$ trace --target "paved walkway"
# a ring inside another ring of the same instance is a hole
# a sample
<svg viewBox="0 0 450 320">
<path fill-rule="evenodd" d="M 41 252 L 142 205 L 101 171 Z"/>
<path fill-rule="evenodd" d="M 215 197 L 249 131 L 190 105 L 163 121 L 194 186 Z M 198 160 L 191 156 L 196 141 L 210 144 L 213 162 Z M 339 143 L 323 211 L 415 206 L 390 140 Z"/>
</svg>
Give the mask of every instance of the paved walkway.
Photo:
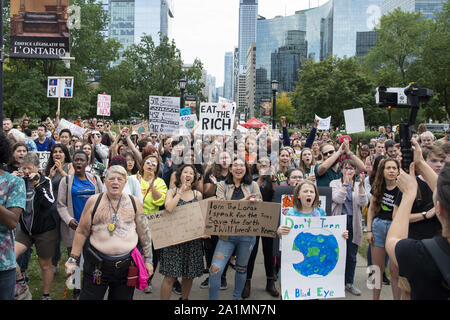
<svg viewBox="0 0 450 320">
<path fill-rule="evenodd" d="M 260 245 L 254 268 L 250 297 L 246 300 L 279 300 L 280 298 L 275 298 L 265 291 L 266 282 L 262 250 L 262 245 Z M 354 296 L 346 291 L 346 298 L 340 298 L 335 300 L 372 300 L 372 290 L 368 290 L 366 282 L 368 276 L 366 272 L 367 266 L 367 262 L 362 256 L 358 254 L 356 271 L 355 272 L 355 284 L 362 292 L 361 296 Z M 153 293 L 147 294 L 142 291 L 135 290 L 134 300 L 160 300 L 160 287 L 163 276 L 157 271 L 153 279 Z M 206 274 L 201 278 L 194 279 L 192 290 L 189 299 L 192 300 L 208 300 L 209 296 L 208 289 L 202 289 L 199 287 L 201 282 L 208 276 Z M 232 300 L 232 296 L 234 285 L 234 270 L 229 267 L 227 274 L 228 289 L 219 291 L 219 296 L 221 300 Z M 392 290 L 390 286 L 383 286 L 380 299 L 383 300 L 393 300 Z M 173 293 L 170 299 L 177 300 L 180 296 Z M 279 291 L 281 285 L 277 281 L 276 285 Z"/>
</svg>

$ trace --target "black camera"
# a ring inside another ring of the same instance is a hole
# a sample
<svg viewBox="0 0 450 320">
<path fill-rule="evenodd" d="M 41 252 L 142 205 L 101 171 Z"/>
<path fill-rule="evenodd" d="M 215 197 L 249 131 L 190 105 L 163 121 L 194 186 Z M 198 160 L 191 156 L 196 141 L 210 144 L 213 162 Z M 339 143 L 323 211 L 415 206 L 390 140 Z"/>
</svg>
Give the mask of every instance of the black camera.
<svg viewBox="0 0 450 320">
<path fill-rule="evenodd" d="M 377 88 L 375 99 L 378 106 L 385 108 L 389 107 L 406 108 L 411 108 L 408 124 L 400 124 L 399 130 L 400 140 L 400 147 L 402 154 L 402 161 L 401 165 L 402 169 L 409 173 L 409 165 L 414 161 L 411 141 L 412 135 L 411 129 L 415 124 L 420 102 L 421 103 L 427 103 L 434 95 L 433 90 L 420 87 L 418 83 L 413 83 L 405 88 L 388 88 L 381 86 Z"/>
</svg>

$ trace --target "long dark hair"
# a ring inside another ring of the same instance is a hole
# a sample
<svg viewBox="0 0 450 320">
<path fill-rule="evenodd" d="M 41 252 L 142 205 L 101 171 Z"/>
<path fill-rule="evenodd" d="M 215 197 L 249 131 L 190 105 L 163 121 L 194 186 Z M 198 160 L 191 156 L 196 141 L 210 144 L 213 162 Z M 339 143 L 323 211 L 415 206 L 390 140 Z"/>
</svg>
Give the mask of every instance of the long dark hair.
<svg viewBox="0 0 450 320">
<path fill-rule="evenodd" d="M 137 160 L 136 159 L 133 153 L 129 152 L 125 152 L 125 153 L 121 155 L 126 159 L 127 156 L 129 156 L 133 158 L 134 162 L 134 166 L 131 171 L 131 174 L 134 175 L 138 172 L 140 167 Z M 126 167 L 125 169 L 127 169 Z"/>
<path fill-rule="evenodd" d="M 246 171 L 244 176 L 242 180 L 241 181 L 242 184 L 251 185 L 253 181 L 252 176 L 249 165 L 248 164 L 246 161 L 238 158 L 233 160 L 232 164 L 238 160 L 240 160 L 244 162 L 245 167 Z M 230 173 L 226 178 L 225 181 L 226 184 L 234 184 L 233 176 L 231 172 Z"/>
<path fill-rule="evenodd" d="M 55 164 L 53 158 L 54 151 L 56 148 L 60 148 L 63 152 L 65 156 L 65 158 L 64 160 L 66 164 L 72 162 L 71 159 L 70 153 L 68 149 L 65 145 L 58 143 L 53 146 L 51 150 L 50 156 L 45 169 L 45 175 L 48 176 L 49 176 L 50 172 L 50 170 L 54 165 Z"/>
<path fill-rule="evenodd" d="M 399 161 L 393 158 L 387 158 L 380 161 L 372 188 L 372 196 L 374 199 L 374 212 L 378 212 L 380 210 L 382 201 L 383 195 L 386 190 L 386 182 L 384 176 L 384 172 L 385 166 L 387 162 L 395 162 L 397 166 L 399 173 L 401 167 Z"/>
<path fill-rule="evenodd" d="M 178 189 L 181 185 L 181 175 L 184 168 L 188 167 L 192 168 L 192 169 L 194 173 L 194 179 L 191 186 L 191 189 L 194 190 L 197 182 L 197 171 L 194 165 L 192 164 L 183 164 L 177 168 L 175 175 L 175 185 Z"/>
</svg>

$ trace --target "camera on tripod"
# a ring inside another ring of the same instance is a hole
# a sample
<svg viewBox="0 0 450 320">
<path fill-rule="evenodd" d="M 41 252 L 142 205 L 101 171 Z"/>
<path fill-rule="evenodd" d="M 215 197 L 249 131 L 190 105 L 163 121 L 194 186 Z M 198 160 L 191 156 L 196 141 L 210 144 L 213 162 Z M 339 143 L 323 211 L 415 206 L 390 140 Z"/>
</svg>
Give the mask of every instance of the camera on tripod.
<svg viewBox="0 0 450 320">
<path fill-rule="evenodd" d="M 384 108 L 392 107 L 401 108 L 411 108 L 408 124 L 403 123 L 399 125 L 400 145 L 402 156 L 402 161 L 401 165 L 404 171 L 409 172 L 409 167 L 413 160 L 413 154 L 411 140 L 412 136 L 411 129 L 415 124 L 420 102 L 421 103 L 427 103 L 434 95 L 433 90 L 420 87 L 418 83 L 413 83 L 404 88 L 387 88 L 382 86 L 378 87 L 375 95 L 375 99 L 378 106 Z"/>
</svg>

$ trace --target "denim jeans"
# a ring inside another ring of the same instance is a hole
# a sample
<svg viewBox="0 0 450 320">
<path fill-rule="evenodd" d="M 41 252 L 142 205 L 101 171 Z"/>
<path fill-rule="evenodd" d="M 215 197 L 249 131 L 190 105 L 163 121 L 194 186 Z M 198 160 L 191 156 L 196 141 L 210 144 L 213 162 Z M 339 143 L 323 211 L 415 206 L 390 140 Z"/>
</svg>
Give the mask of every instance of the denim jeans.
<svg viewBox="0 0 450 320">
<path fill-rule="evenodd" d="M 218 300 L 218 295 L 221 282 L 221 276 L 225 267 L 234 251 L 236 248 L 236 263 L 235 286 L 233 294 L 233 299 L 238 300 L 241 296 L 245 284 L 247 273 L 247 265 L 254 246 L 255 245 L 256 237 L 246 236 L 229 236 L 227 241 L 219 239 L 215 249 L 210 271 L 209 286 L 209 296 L 210 300 Z M 212 270 L 216 266 L 219 270 L 213 274 Z"/>
<path fill-rule="evenodd" d="M 349 235 L 348 239 L 346 240 L 347 244 L 346 260 L 345 271 L 345 284 L 353 284 L 357 259 L 358 246 L 352 242 L 353 238 L 353 215 L 347 215 L 347 228 Z"/>
<path fill-rule="evenodd" d="M 16 275 L 16 270 L 15 268 L 13 269 L 4 271 L 0 271 L 0 300 L 14 300 L 15 293 Z"/>
</svg>

